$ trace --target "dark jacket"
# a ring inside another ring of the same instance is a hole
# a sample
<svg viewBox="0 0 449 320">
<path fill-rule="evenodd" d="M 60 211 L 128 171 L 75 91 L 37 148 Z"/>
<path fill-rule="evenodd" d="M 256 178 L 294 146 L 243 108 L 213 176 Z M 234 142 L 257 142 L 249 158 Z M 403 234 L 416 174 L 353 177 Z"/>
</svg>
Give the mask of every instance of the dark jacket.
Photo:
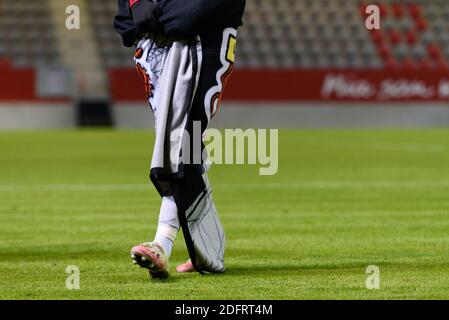
<svg viewBox="0 0 449 320">
<path fill-rule="evenodd" d="M 169 37 L 187 37 L 204 33 L 215 30 L 218 28 L 232 27 L 236 28 L 242 24 L 242 19 L 245 7 L 246 0 L 159 0 L 158 2 L 161 12 L 160 20 L 164 34 Z M 118 13 L 114 20 L 114 29 L 121 35 L 125 46 L 132 46 L 140 36 L 136 30 L 129 7 L 129 0 L 118 0 Z"/>
</svg>

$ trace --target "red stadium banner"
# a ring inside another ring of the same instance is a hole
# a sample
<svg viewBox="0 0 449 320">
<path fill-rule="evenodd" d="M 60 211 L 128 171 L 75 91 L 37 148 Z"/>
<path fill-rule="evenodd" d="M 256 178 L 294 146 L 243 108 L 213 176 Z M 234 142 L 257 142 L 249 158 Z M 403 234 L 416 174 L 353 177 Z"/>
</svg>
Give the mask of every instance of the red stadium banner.
<svg viewBox="0 0 449 320">
<path fill-rule="evenodd" d="M 410 102 L 447 102 L 449 98 L 449 72 L 445 70 L 407 70 L 399 69 L 393 70 L 381 69 L 359 70 L 326 69 L 318 70 L 261 70 L 241 69 L 235 71 L 225 91 L 224 99 L 228 101 L 247 101 L 320 102 L 345 102 L 352 103 L 375 102 L 379 103 Z M 120 69 L 110 71 L 112 96 L 114 101 L 135 101 L 145 99 L 142 84 L 134 70 L 128 69 Z"/>
<path fill-rule="evenodd" d="M 445 70 L 404 70 L 400 69 L 392 70 L 381 69 L 361 70 L 324 69 L 320 70 L 262 70 L 240 69 L 235 71 L 225 90 L 224 100 L 229 102 L 236 101 L 248 102 L 261 101 L 306 102 L 389 103 L 420 102 L 449 102 L 449 72 Z M 36 89 L 36 72 L 32 69 L 15 69 L 3 64 L 0 73 L 0 101 L 37 101 L 48 100 L 38 96 Z M 133 69 L 116 69 L 109 72 L 110 79 L 111 97 L 114 102 L 141 102 L 145 100 L 145 94 L 141 80 Z"/>
<path fill-rule="evenodd" d="M 12 68 L 8 60 L 1 60 L 0 67 L 0 100 L 5 101 L 15 101 L 20 100 L 29 101 L 33 101 L 37 99 L 35 87 L 35 72 L 33 68 L 16 69 Z"/>
<path fill-rule="evenodd" d="M 50 98 L 45 98 L 38 95 L 37 81 L 37 71 L 33 68 L 14 68 L 8 59 L 0 59 L 0 102 L 37 102 L 50 103 L 54 102 L 57 103 L 70 101 L 70 97 Z"/>
<path fill-rule="evenodd" d="M 444 71 L 385 70 L 297 70 L 259 71 L 243 70 L 235 73 L 233 80 L 227 89 L 226 96 L 229 100 L 256 100 L 338 102 L 377 102 L 384 103 L 388 102 L 439 101 L 449 101 L 449 73 Z"/>
</svg>

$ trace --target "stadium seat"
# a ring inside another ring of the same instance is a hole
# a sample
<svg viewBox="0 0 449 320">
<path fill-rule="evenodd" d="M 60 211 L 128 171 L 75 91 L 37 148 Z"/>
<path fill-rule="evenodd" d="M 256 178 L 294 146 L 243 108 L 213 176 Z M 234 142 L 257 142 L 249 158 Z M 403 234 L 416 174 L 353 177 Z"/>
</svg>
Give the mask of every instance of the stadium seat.
<svg viewBox="0 0 449 320">
<path fill-rule="evenodd" d="M 51 14 L 49 9 L 47 0 L 41 0 L 36 2 L 32 2 L 25 0 L 1 0 L 0 5 L 0 55 L 6 56 L 10 58 L 14 65 L 25 66 L 38 65 L 42 64 L 49 65 L 57 65 L 61 63 L 61 57 L 56 44 L 55 27 L 52 23 Z"/>
<path fill-rule="evenodd" d="M 409 30 L 406 34 L 405 36 L 408 44 L 411 46 L 415 45 L 416 44 L 418 40 L 418 36 L 416 32 L 413 30 Z"/>
<path fill-rule="evenodd" d="M 240 35 L 237 50 L 237 67 L 247 67 L 252 68 L 269 67 L 290 68 L 295 67 L 314 68 L 328 67 L 346 68 L 394 66 L 393 60 L 402 62 L 404 58 L 411 58 L 415 67 L 428 66 L 422 61 L 445 59 L 449 56 L 449 8 L 446 0 L 409 0 L 405 1 L 387 0 L 376 1 L 380 8 L 382 17 L 381 24 L 382 30 L 367 30 L 364 23 L 366 6 L 371 2 L 358 0 L 248 0 L 245 17 L 245 27 L 239 30 Z M 56 45 L 47 45 L 56 41 L 55 30 L 47 4 L 49 0 L 41 0 L 37 3 L 26 0 L 2 0 L 0 14 L 0 54 L 11 58 L 14 64 L 29 65 L 37 63 L 57 63 L 62 61 Z M 116 0 L 105 0 L 101 1 L 89 1 L 88 13 L 96 19 L 90 19 L 103 64 L 104 68 L 131 67 L 133 49 L 123 47 L 120 39 L 111 26 L 116 10 Z M 441 52 L 428 51 L 426 47 L 437 43 Z M 28 44 L 38 40 L 44 45 L 29 49 Z"/>
<path fill-rule="evenodd" d="M 404 17 L 405 12 L 404 9 L 403 5 L 398 3 L 396 3 L 392 5 L 392 10 L 395 17 L 399 19 Z"/>
<path fill-rule="evenodd" d="M 419 67 L 423 69 L 432 69 L 434 66 L 433 62 L 427 57 L 424 57 L 419 60 Z"/>
<path fill-rule="evenodd" d="M 433 43 L 428 46 L 428 52 L 431 57 L 436 60 L 442 58 L 442 54 L 441 49 L 439 45 L 435 43 Z"/>
<path fill-rule="evenodd" d="M 389 32 L 389 36 L 390 42 L 394 45 L 396 45 L 400 43 L 401 41 L 401 35 L 399 31 L 397 30 L 392 30 Z"/>
</svg>

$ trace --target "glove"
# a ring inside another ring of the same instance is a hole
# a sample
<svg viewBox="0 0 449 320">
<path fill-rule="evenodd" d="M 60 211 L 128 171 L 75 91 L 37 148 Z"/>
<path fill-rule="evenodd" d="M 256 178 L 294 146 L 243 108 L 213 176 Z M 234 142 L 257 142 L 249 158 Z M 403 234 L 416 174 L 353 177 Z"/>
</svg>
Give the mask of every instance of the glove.
<svg viewBox="0 0 449 320">
<path fill-rule="evenodd" d="M 158 19 L 160 15 L 160 10 L 157 3 L 150 0 L 130 0 L 130 7 L 134 23 L 135 26 L 139 34 L 148 33 L 156 33 L 160 32 L 161 28 L 160 24 Z"/>
</svg>

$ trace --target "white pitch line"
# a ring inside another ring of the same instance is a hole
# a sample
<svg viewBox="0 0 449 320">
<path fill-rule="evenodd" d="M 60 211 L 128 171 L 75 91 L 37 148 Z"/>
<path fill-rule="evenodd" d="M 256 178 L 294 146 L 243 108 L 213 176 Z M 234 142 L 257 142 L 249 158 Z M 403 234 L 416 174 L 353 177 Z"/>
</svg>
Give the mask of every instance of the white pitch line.
<svg viewBox="0 0 449 320">
<path fill-rule="evenodd" d="M 396 181 L 379 181 L 367 182 L 345 181 L 322 181 L 320 182 L 302 182 L 256 183 L 217 183 L 212 186 L 216 188 L 237 189 L 326 189 L 349 188 L 449 188 L 449 181 L 428 181 L 418 182 Z M 151 191 L 153 187 L 151 184 L 99 184 L 95 185 L 85 184 L 55 184 L 51 185 L 0 185 L 0 192 L 37 192 L 60 191 L 82 191 L 97 192 L 120 191 Z"/>
</svg>

